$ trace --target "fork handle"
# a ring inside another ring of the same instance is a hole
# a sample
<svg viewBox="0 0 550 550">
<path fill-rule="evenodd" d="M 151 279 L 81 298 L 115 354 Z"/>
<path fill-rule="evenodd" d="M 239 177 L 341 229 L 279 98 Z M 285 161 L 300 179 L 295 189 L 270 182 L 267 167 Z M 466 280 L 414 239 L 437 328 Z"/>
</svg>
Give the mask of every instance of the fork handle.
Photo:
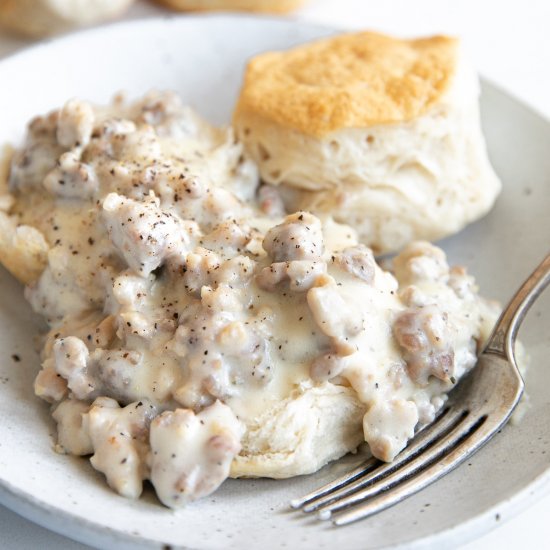
<svg viewBox="0 0 550 550">
<path fill-rule="evenodd" d="M 527 279 L 516 293 L 503 312 L 496 324 L 485 348 L 483 353 L 494 353 L 500 355 L 515 363 L 514 354 L 514 346 L 517 333 L 526 314 L 531 306 L 548 285 L 550 282 L 550 253 L 545 258 Z"/>
</svg>

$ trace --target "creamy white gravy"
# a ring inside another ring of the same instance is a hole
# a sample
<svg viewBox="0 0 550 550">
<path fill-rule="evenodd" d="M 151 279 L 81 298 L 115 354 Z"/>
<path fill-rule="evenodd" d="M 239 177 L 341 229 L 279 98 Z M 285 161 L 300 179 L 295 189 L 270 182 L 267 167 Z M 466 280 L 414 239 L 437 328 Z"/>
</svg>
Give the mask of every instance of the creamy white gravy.
<svg viewBox="0 0 550 550">
<path fill-rule="evenodd" d="M 26 298 L 51 326 L 42 351 L 43 366 L 35 382 L 36 394 L 50 403 L 58 426 L 58 451 L 91 456 L 92 464 L 121 495 L 139 497 L 144 479 L 150 479 L 163 503 L 174 508 L 214 491 L 230 473 L 231 464 L 238 459 L 245 475 L 255 475 L 245 465 L 261 429 L 257 422 L 282 402 L 313 391 L 322 393 L 341 386 L 362 409 L 363 436 L 374 455 L 389 462 L 405 445 L 419 423 L 430 422 L 457 380 L 475 364 L 477 350 L 493 321 L 495 309 L 479 297 L 472 278 L 461 268 L 450 269 L 441 250 L 427 243 L 413 243 L 394 260 L 394 274 L 381 270 L 367 247 L 357 243 L 354 229 L 302 212 L 285 215 L 275 188 L 258 188 L 258 173 L 229 129 L 211 128 L 170 93 L 153 93 L 132 104 L 119 99 L 104 109 L 73 99 L 60 110 L 31 122 L 24 146 L 13 157 L 9 188 L 15 200 L 10 212 L 19 224 L 32 226 L 41 232 L 50 247 L 41 277 L 26 287 Z M 261 475 L 283 476 L 274 467 Z M 283 439 L 288 425 L 276 428 Z"/>
</svg>

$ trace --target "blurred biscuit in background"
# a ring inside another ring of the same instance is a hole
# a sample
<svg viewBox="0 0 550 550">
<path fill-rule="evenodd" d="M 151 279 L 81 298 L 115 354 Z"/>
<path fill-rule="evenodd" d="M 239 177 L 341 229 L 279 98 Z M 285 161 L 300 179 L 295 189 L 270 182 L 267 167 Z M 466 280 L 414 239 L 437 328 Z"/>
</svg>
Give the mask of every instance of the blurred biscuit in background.
<svg viewBox="0 0 550 550">
<path fill-rule="evenodd" d="M 157 0 L 157 2 L 174 9 L 185 11 L 194 11 L 227 10 L 247 11 L 273 13 L 284 13 L 289 12 L 303 5 L 308 0 Z"/>
<path fill-rule="evenodd" d="M 135 0 L 0 0 L 0 26 L 23 35 L 34 37 L 47 36 L 66 31 L 74 27 L 94 24 L 118 17 L 124 13 Z"/>
<path fill-rule="evenodd" d="M 333 215 L 337 221 L 351 225 L 358 231 L 360 239 L 377 253 L 395 251 L 414 239 L 435 240 L 455 233 L 490 210 L 502 186 L 489 163 L 480 124 L 478 78 L 456 39 L 441 36 L 412 40 L 401 40 L 369 32 L 342 35 L 300 46 L 289 51 L 261 54 L 249 62 L 234 117 L 236 133 L 260 167 L 262 180 L 278 187 L 288 211 L 305 210 Z"/>
</svg>

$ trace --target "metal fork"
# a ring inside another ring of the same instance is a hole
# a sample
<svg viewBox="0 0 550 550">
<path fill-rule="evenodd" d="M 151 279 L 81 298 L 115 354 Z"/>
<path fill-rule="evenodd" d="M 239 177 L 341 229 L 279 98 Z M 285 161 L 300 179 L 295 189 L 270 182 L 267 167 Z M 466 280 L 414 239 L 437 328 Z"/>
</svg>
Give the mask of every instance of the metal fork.
<svg viewBox="0 0 550 550">
<path fill-rule="evenodd" d="M 522 285 L 501 315 L 486 346 L 480 355 L 475 369 L 465 376 L 451 393 L 444 409 L 432 423 L 422 428 L 392 463 L 384 463 L 374 458 L 342 477 L 301 498 L 292 500 L 290 505 L 308 513 L 317 512 L 320 519 L 331 519 L 335 525 L 340 526 L 368 517 L 400 502 L 445 475 L 478 450 L 501 429 L 518 403 L 523 392 L 524 384 L 515 360 L 514 347 L 517 332 L 529 308 L 550 282 L 550 253 Z"/>
</svg>

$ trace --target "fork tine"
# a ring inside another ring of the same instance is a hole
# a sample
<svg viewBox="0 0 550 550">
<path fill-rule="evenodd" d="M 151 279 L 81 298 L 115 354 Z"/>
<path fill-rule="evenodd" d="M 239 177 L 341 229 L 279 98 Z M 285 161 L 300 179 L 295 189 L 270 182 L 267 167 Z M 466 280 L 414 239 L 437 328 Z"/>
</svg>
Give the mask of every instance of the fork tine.
<svg viewBox="0 0 550 550">
<path fill-rule="evenodd" d="M 341 478 L 332 483 L 333 488 L 328 491 L 327 486 L 303 498 L 302 505 L 307 504 L 301 509 L 307 513 L 312 512 L 336 499 L 341 498 L 377 481 L 393 472 L 412 459 L 439 438 L 447 433 L 452 429 L 462 420 L 464 415 L 463 411 L 447 409 L 432 423 L 421 430 L 403 451 L 390 463 L 384 463 L 376 461 L 378 467 L 363 472 L 363 476 L 357 475 L 349 479 Z"/>
<path fill-rule="evenodd" d="M 325 506 L 319 508 L 319 519 L 328 519 L 334 512 L 374 497 L 380 493 L 389 489 L 393 491 L 395 486 L 428 467 L 436 460 L 445 455 L 448 450 L 452 449 L 477 429 L 480 425 L 480 419 L 463 416 L 464 421 L 457 424 L 445 435 L 432 446 L 427 446 L 425 452 L 421 452 L 401 467 L 396 469 L 378 483 L 374 483 L 365 488 Z"/>
<path fill-rule="evenodd" d="M 377 459 L 373 457 L 368 459 L 361 465 L 337 479 L 319 488 L 300 498 L 290 500 L 291 507 L 296 509 L 311 501 L 321 497 L 338 489 L 372 471 L 381 462 Z"/>
<path fill-rule="evenodd" d="M 484 444 L 496 430 L 492 422 L 486 422 L 487 417 L 483 416 L 470 425 L 469 430 L 458 439 L 449 453 L 442 457 L 440 456 L 446 451 L 442 448 L 440 454 L 429 461 L 423 463 L 426 467 L 415 476 L 405 480 L 399 485 L 359 506 L 355 506 L 350 510 L 339 514 L 333 520 L 333 524 L 337 526 L 346 525 L 377 513 L 407 498 L 442 477 L 456 467 Z M 326 519 L 330 518 L 330 513 L 326 513 Z M 477 437 L 470 438 L 475 432 Z"/>
</svg>

